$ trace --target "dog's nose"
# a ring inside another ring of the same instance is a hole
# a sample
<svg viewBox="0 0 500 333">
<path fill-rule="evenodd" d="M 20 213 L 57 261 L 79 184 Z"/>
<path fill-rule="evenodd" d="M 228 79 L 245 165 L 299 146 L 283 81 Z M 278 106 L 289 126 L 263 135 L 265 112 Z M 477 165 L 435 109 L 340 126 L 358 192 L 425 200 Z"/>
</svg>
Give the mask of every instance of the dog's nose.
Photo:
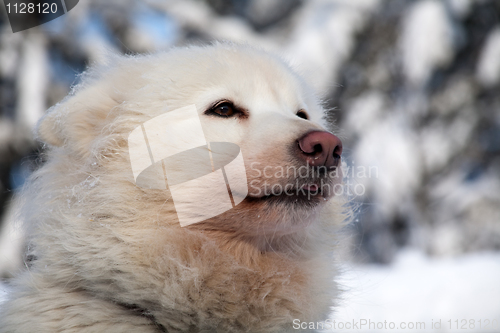
<svg viewBox="0 0 500 333">
<path fill-rule="evenodd" d="M 314 166 L 337 167 L 339 164 L 342 151 L 342 142 L 338 137 L 330 133 L 322 131 L 314 131 L 308 133 L 298 140 L 298 145 L 301 151 L 300 155 L 309 165 Z"/>
</svg>

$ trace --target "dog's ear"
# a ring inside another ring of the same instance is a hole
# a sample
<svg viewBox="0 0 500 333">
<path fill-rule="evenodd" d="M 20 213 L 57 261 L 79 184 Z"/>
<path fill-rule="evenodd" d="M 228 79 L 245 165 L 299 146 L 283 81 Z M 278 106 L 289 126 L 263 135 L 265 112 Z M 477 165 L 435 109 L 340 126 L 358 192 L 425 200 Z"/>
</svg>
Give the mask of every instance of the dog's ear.
<svg viewBox="0 0 500 333">
<path fill-rule="evenodd" d="M 37 130 L 38 138 L 45 143 L 58 147 L 67 146 L 71 149 L 86 155 L 90 150 L 92 142 L 102 131 L 102 130 L 110 121 L 109 117 L 112 110 L 117 104 L 116 100 L 109 96 L 108 92 L 104 85 L 95 82 L 79 90 L 74 94 L 69 96 L 58 104 L 49 109 L 47 114 L 39 121 Z"/>
<path fill-rule="evenodd" d="M 47 114 L 42 117 L 38 123 L 37 128 L 37 137 L 42 141 L 46 143 L 51 145 L 61 147 L 64 143 L 64 137 L 61 127 L 56 125 L 58 124 L 61 112 L 58 112 L 59 104 L 49 109 Z"/>
<path fill-rule="evenodd" d="M 88 152 L 91 142 L 95 139 L 110 120 L 109 116 L 112 110 L 118 103 L 120 94 L 115 87 L 123 81 L 116 77 L 116 70 L 125 59 L 112 50 L 104 50 L 99 56 L 99 61 L 94 63 L 92 67 L 80 75 L 80 82 L 67 97 L 47 111 L 46 115 L 39 121 L 37 128 L 37 135 L 40 140 L 50 145 L 59 147 L 69 145 L 74 149 L 82 150 Z"/>
</svg>

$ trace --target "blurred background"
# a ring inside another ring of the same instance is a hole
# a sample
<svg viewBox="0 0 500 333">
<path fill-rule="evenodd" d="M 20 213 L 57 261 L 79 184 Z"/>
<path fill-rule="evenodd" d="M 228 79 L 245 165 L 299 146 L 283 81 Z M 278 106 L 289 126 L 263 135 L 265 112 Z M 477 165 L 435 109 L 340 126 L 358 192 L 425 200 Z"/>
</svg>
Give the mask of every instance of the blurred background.
<svg viewBox="0 0 500 333">
<path fill-rule="evenodd" d="M 67 14 L 43 25 L 13 34 L 4 7 L 0 5 L 0 237 L 0 274 L 8 279 L 22 264 L 19 249 L 23 247 L 22 236 L 10 221 L 14 218 L 9 204 L 13 196 L 36 165 L 40 165 L 38 154 L 43 147 L 33 139 L 33 127 L 46 110 L 67 95 L 87 66 L 102 61 L 107 53 L 133 54 L 154 52 L 178 46 L 224 40 L 253 44 L 283 56 L 317 89 L 329 109 L 328 117 L 336 124 L 345 147 L 344 160 L 349 168 L 346 178 L 356 192 L 352 196 L 357 216 L 344 232 L 339 259 L 345 272 L 340 281 L 347 291 L 333 318 L 385 320 L 424 320 L 430 327 L 431 320 L 500 320 L 500 0 L 184 0 L 180 1 L 83 0 Z M 483 330 L 476 324 L 472 331 Z"/>
</svg>

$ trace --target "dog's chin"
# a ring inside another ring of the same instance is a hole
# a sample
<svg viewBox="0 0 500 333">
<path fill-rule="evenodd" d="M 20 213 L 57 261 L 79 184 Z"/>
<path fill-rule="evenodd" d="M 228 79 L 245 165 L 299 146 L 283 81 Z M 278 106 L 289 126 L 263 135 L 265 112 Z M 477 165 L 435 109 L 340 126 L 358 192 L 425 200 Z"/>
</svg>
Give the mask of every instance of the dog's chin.
<svg viewBox="0 0 500 333">
<path fill-rule="evenodd" d="M 219 215 L 199 223 L 191 225 L 189 229 L 200 229 L 216 231 L 224 231 L 237 236 L 250 237 L 258 238 L 262 236 L 267 239 L 272 236 L 273 238 L 301 231 L 315 221 L 315 217 L 321 206 L 329 200 L 330 194 L 320 190 L 319 187 L 303 185 L 299 188 L 289 188 L 288 191 L 279 193 L 271 193 L 259 196 L 248 196 L 233 209 L 227 211 Z"/>
<path fill-rule="evenodd" d="M 262 204 L 268 206 L 287 206 L 289 209 L 294 210 L 300 209 L 301 210 L 313 209 L 317 207 L 329 198 L 319 193 L 312 191 L 305 191 L 297 190 L 293 189 L 287 193 L 271 194 L 261 196 L 257 197 L 248 196 L 245 201 L 250 204 L 257 205 Z"/>
<path fill-rule="evenodd" d="M 295 182 L 295 186 L 283 187 L 282 191 L 276 191 L 279 186 L 275 186 L 275 191 L 262 191 L 249 192 L 245 199 L 228 211 L 199 223 L 188 226 L 191 229 L 219 232 L 232 237 L 241 237 L 256 240 L 262 239 L 267 241 L 291 234 L 299 233 L 315 222 L 321 208 L 334 194 L 332 188 L 337 183 L 335 179 L 323 179 L 323 182 Z"/>
</svg>

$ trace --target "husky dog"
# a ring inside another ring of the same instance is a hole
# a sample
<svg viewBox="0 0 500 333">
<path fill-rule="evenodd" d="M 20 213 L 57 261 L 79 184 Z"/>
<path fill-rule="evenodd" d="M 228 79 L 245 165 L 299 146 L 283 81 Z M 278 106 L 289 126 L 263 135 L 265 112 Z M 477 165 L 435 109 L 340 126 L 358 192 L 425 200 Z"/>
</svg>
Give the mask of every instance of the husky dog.
<svg viewBox="0 0 500 333">
<path fill-rule="evenodd" d="M 15 278 L 9 297 L 0 310 L 0 332 L 280 332 L 293 330 L 293 321 L 308 322 L 325 320 L 335 302 L 337 291 L 332 253 L 338 228 L 345 219 L 342 195 L 335 195 L 335 187 L 341 185 L 340 161 L 342 148 L 340 140 L 327 130 L 324 111 L 314 94 L 295 72 L 280 58 L 248 46 L 219 43 L 210 46 L 181 48 L 154 55 L 121 57 L 89 70 L 71 94 L 47 113 L 38 126 L 38 136 L 46 145 L 46 163 L 33 174 L 22 195 L 25 202 L 22 210 L 28 237 L 28 269 Z M 215 154 L 210 158 L 211 168 L 204 173 L 197 169 L 196 154 L 182 162 L 183 151 L 164 159 L 156 157 L 180 142 L 179 135 L 194 141 L 202 132 L 199 155 L 212 152 L 228 143 L 231 157 L 217 165 Z M 149 156 L 156 169 L 143 177 L 134 161 L 142 143 L 146 161 L 143 169 L 147 169 Z M 178 181 L 161 171 L 175 167 L 192 178 Z M 211 183 L 195 181 L 206 174 L 225 176 Z M 190 183 L 188 190 L 177 196 L 177 184 Z M 199 206 L 210 215 L 195 221 L 203 212 L 192 213 Z M 229 168 L 231 161 L 239 162 L 239 170 Z M 229 197 L 231 201 L 227 209 L 219 209 Z M 195 114 L 196 122 L 182 117 Z M 154 179 L 157 170 L 163 183 Z M 175 131 L 168 141 L 163 138 Z"/>
</svg>

